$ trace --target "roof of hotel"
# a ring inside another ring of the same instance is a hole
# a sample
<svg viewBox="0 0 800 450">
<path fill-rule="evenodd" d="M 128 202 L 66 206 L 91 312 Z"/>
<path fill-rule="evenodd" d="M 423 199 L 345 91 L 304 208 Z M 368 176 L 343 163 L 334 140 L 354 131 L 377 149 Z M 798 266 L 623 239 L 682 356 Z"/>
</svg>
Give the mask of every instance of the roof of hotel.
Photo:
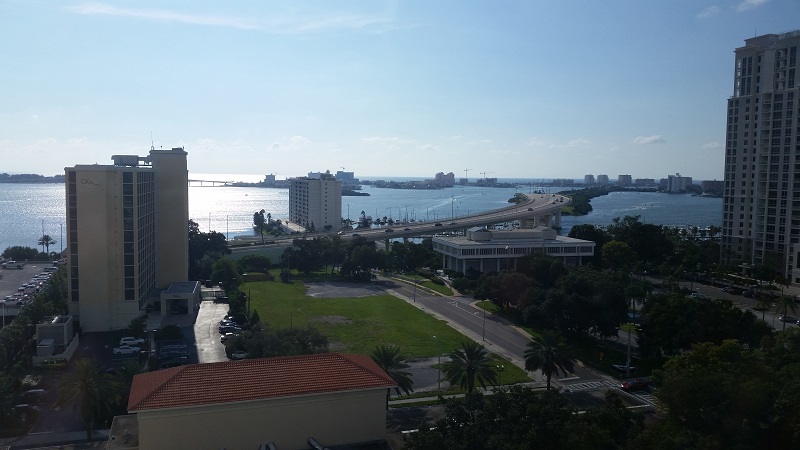
<svg viewBox="0 0 800 450">
<path fill-rule="evenodd" d="M 322 353 L 318 354 L 187 365 L 136 375 L 132 384 L 128 407 L 130 412 L 147 410 L 216 404 L 325 393 L 394 387 L 396 383 L 369 356 L 337 353 Z"/>
</svg>

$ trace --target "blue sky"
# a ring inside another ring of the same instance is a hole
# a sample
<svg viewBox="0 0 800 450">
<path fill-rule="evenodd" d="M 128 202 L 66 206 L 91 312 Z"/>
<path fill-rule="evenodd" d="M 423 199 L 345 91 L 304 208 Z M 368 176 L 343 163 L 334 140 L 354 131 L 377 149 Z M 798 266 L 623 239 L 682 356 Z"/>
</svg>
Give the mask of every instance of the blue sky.
<svg viewBox="0 0 800 450">
<path fill-rule="evenodd" d="M 469 177 L 582 178 L 584 174 L 630 174 L 635 178 L 660 178 L 676 172 L 699 179 L 722 179 L 726 100 L 733 92 L 734 49 L 756 34 L 779 33 L 800 28 L 800 4 L 797 0 L 417 1 L 384 2 L 342 1 L 229 2 L 207 1 L 135 1 L 75 2 L 0 0 L 0 172 L 56 174 L 75 164 L 109 164 L 112 154 L 147 154 L 153 137 L 155 148 L 186 147 L 190 173 L 276 174 L 280 177 L 344 168 L 363 178 L 382 176 L 432 177 L 439 170 Z"/>
</svg>

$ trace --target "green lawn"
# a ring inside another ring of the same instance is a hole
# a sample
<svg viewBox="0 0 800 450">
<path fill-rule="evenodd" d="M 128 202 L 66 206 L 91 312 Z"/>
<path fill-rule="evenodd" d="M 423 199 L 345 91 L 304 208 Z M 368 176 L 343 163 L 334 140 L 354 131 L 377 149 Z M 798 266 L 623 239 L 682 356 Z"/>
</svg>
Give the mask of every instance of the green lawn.
<svg viewBox="0 0 800 450">
<path fill-rule="evenodd" d="M 240 289 L 250 295 L 252 310 L 257 311 L 262 321 L 270 327 L 303 327 L 311 323 L 329 338 L 331 350 L 367 354 L 378 344 L 394 344 L 400 346 L 405 354 L 413 358 L 430 357 L 437 355 L 437 350 L 444 354 L 458 347 L 461 341 L 466 338 L 443 322 L 396 298 L 388 295 L 356 298 L 314 298 L 305 296 L 305 290 L 302 282 L 295 277 L 290 284 L 274 281 L 245 283 Z"/>
<path fill-rule="evenodd" d="M 241 290 L 250 296 L 251 310 L 257 311 L 262 322 L 271 327 L 304 327 L 308 324 L 315 326 L 329 339 L 330 350 L 363 354 L 367 354 L 379 344 L 396 344 L 409 358 L 430 358 L 440 354 L 444 355 L 459 347 L 461 342 L 469 339 L 441 321 L 402 300 L 388 295 L 354 298 L 316 298 L 306 296 L 302 280 L 294 276 L 291 282 L 269 281 L 250 282 L 242 285 Z M 492 355 L 494 367 L 503 366 L 500 376 L 500 384 L 512 384 L 530 381 L 525 371 L 502 358 Z"/>
</svg>

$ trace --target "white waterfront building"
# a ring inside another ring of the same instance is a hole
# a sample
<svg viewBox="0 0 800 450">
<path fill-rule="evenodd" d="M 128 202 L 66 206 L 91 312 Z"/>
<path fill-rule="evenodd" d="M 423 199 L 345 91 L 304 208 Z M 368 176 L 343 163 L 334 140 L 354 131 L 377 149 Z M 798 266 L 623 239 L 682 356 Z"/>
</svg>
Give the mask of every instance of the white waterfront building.
<svg viewBox="0 0 800 450">
<path fill-rule="evenodd" d="M 762 35 L 745 40 L 745 46 L 735 49 L 735 64 L 733 70 L 733 95 L 727 100 L 727 107 L 722 237 L 722 262 L 742 261 L 747 266 L 767 264 L 793 284 L 800 284 L 800 160 L 800 142 L 797 137 L 800 126 L 800 105 L 798 51 L 800 44 L 800 29 L 786 33 Z"/>
<path fill-rule="evenodd" d="M 514 270 L 516 266 L 516 260 L 532 253 L 542 253 L 562 262 L 566 265 L 580 265 L 584 257 L 594 256 L 595 242 L 557 235 L 556 231 L 548 227 L 539 226 L 531 229 L 497 230 L 482 228 L 474 228 L 467 230 L 466 235 L 449 237 L 437 236 L 433 238 L 433 249 L 442 255 L 442 264 L 444 268 L 466 274 L 469 269 L 481 272 L 498 272 L 505 269 Z"/>
<path fill-rule="evenodd" d="M 131 320 L 142 315 L 151 298 L 174 282 L 186 282 L 188 275 L 188 185 L 187 154 L 182 147 L 169 150 L 151 150 L 147 157 L 132 155 L 113 155 L 113 165 L 79 165 L 65 168 L 67 205 L 67 244 L 69 280 L 68 286 L 70 314 L 78 317 L 83 331 L 88 332 L 108 331 L 127 327 Z"/>
<path fill-rule="evenodd" d="M 309 173 L 308 177 L 291 178 L 289 193 L 289 221 L 302 226 L 308 230 L 313 229 L 321 231 L 329 227 L 337 231 L 342 225 L 342 182 L 337 180 L 328 171 L 326 173 Z"/>
</svg>

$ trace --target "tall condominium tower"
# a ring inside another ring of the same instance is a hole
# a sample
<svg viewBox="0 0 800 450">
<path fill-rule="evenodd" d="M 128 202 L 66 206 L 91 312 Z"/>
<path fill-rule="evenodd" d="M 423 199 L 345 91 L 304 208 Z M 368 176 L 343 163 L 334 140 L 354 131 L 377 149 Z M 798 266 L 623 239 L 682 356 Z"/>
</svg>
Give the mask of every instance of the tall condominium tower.
<svg viewBox="0 0 800 450">
<path fill-rule="evenodd" d="M 800 96 L 797 78 L 798 67 L 797 59 L 800 42 L 800 29 L 782 34 L 768 34 L 745 40 L 745 46 L 735 49 L 734 86 L 733 95 L 728 100 L 725 157 L 725 185 L 722 236 L 722 260 L 728 263 L 741 262 L 747 265 L 766 265 L 793 284 L 800 284 L 800 171 L 800 143 L 798 139 L 800 128 Z"/>
<path fill-rule="evenodd" d="M 308 177 L 290 178 L 289 205 L 289 220 L 310 230 L 322 231 L 328 227 L 335 230 L 341 229 L 342 213 L 342 182 L 337 180 L 328 172 L 325 173 L 311 173 Z"/>
<path fill-rule="evenodd" d="M 167 288 L 171 282 L 186 281 L 188 274 L 188 187 L 187 154 L 182 147 L 169 150 L 151 150 L 149 156 L 114 155 L 112 165 L 81 165 L 65 168 L 67 204 L 67 237 L 70 313 L 79 317 L 83 331 L 106 331 L 127 327 L 132 319 L 141 315 L 149 300 L 158 290 Z"/>
</svg>

